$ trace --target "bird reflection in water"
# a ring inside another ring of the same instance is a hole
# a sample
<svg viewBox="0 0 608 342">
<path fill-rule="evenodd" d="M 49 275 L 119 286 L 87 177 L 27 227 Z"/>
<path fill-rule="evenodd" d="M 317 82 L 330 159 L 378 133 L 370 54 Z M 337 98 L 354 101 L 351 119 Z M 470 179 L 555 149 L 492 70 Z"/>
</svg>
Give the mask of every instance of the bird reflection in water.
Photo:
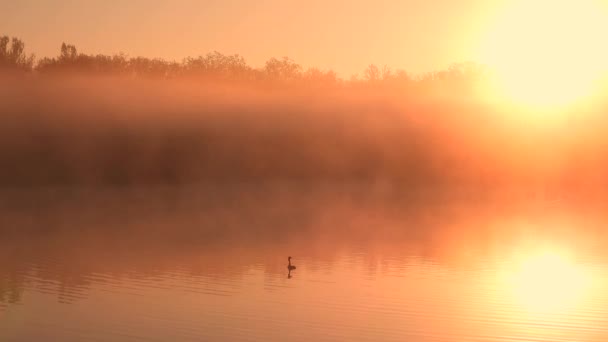
<svg viewBox="0 0 608 342">
<path fill-rule="evenodd" d="M 291 271 L 296 269 L 296 266 L 291 264 L 291 256 L 289 256 L 288 259 L 288 263 L 287 267 L 288 271 L 288 277 L 286 278 L 290 279 L 292 278 Z"/>
</svg>

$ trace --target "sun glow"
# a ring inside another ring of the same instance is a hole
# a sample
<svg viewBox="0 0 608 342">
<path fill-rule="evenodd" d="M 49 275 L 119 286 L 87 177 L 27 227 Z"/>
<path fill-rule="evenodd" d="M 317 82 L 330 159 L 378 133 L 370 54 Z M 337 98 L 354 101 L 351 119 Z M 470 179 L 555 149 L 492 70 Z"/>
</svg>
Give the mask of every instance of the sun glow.
<svg viewBox="0 0 608 342">
<path fill-rule="evenodd" d="M 552 252 L 545 252 L 527 256 L 518 262 L 516 268 L 507 277 L 507 284 L 514 296 L 515 301 L 525 309 L 534 312 L 553 313 L 557 311 L 569 309 L 579 304 L 590 287 L 590 277 L 583 267 L 575 264 L 572 260 L 565 255 Z"/>
<path fill-rule="evenodd" d="M 533 106 L 551 107 L 567 105 L 589 95 L 594 91 L 595 83 L 605 72 L 608 61 L 608 45 L 603 43 L 608 33 L 608 10 L 595 0 L 556 1 L 552 0 L 521 0 L 504 9 L 485 34 L 480 53 L 480 60 L 494 70 L 496 78 L 492 92 L 515 103 Z"/>
</svg>

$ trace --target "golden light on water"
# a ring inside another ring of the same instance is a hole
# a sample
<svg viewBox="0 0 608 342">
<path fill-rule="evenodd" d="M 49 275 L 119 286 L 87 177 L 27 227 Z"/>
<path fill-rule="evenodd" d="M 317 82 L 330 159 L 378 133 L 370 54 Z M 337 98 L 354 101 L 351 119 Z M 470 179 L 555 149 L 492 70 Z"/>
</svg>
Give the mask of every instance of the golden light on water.
<svg viewBox="0 0 608 342">
<path fill-rule="evenodd" d="M 524 256 L 515 263 L 514 268 L 506 273 L 505 284 L 513 297 L 514 304 L 529 312 L 550 314 L 576 308 L 582 301 L 584 296 L 589 292 L 591 284 L 591 275 L 582 265 L 578 265 L 565 253 L 554 250 L 548 250 Z"/>
<path fill-rule="evenodd" d="M 608 32 L 608 10 L 597 1 L 591 0 L 569 1 L 534 0 L 512 2 L 500 12 L 496 20 L 490 25 L 481 45 L 480 59 L 495 71 L 496 77 L 492 92 L 496 96 L 503 97 L 514 103 L 537 107 L 558 107 L 570 104 L 593 93 L 598 79 L 605 73 L 608 59 L 608 45 L 601 43 Z"/>
</svg>

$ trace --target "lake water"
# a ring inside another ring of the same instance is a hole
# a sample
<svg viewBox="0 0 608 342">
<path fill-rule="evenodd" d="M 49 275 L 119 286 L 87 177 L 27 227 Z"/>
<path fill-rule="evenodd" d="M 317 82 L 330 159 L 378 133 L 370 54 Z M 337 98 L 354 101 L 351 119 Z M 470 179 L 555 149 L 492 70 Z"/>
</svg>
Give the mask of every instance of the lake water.
<svg viewBox="0 0 608 342">
<path fill-rule="evenodd" d="M 551 194 L 501 195 L 460 192 L 448 195 L 429 190 L 414 191 L 387 186 L 284 184 L 217 184 L 192 188 L 15 190 L 2 192 L 0 203 L 0 341 L 454 341 L 606 341 L 608 337 L 608 264 L 606 216 L 608 201 Z M 288 273 L 287 256 L 298 268 Z"/>
</svg>

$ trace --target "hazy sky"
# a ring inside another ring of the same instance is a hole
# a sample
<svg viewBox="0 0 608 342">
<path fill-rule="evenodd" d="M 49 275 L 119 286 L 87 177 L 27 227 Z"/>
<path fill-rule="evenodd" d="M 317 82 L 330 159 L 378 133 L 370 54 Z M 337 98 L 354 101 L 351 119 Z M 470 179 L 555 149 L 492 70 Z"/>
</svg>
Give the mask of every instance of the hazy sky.
<svg viewBox="0 0 608 342">
<path fill-rule="evenodd" d="M 76 45 L 80 52 L 110 54 L 123 52 L 131 56 L 159 57 L 179 60 L 187 56 L 197 56 L 215 50 L 228 54 L 237 53 L 243 55 L 250 64 L 260 66 L 270 57 L 288 56 L 305 66 L 314 66 L 333 69 L 345 76 L 362 70 L 371 63 L 420 72 L 442 68 L 453 62 L 474 60 L 479 38 L 498 6 L 500 0 L 208 0 L 0 0 L 0 33 L 20 37 L 26 42 L 28 51 L 40 56 L 56 56 L 63 41 Z"/>
</svg>

